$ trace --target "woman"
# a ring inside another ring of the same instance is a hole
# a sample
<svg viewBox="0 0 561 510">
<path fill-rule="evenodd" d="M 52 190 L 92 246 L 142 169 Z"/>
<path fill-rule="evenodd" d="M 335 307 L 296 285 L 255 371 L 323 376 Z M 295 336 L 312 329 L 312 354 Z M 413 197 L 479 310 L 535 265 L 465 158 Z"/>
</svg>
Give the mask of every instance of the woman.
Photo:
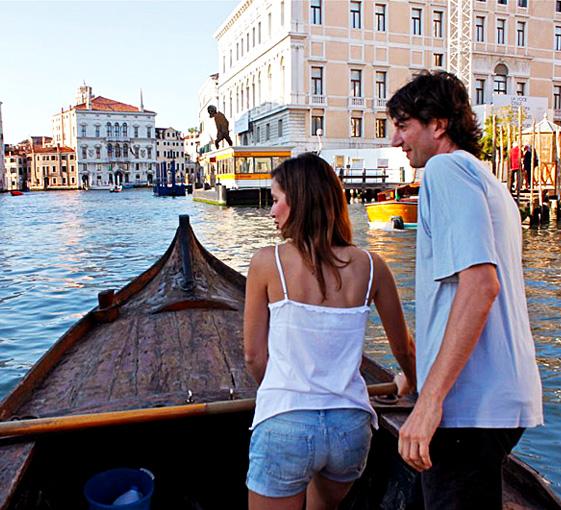
<svg viewBox="0 0 561 510">
<path fill-rule="evenodd" d="M 301 509 L 305 500 L 307 509 L 335 509 L 364 469 L 371 439 L 371 424 L 377 426 L 375 413 L 370 405 L 365 382 L 359 373 L 365 330 L 371 301 L 375 303 L 395 356 L 406 374 L 398 380 L 401 394 L 413 389 L 415 378 L 414 345 L 408 333 L 394 280 L 390 271 L 381 257 L 358 248 L 352 244 L 351 225 L 343 190 L 332 168 L 322 159 L 312 154 L 304 154 L 281 163 L 272 173 L 273 220 L 286 242 L 280 246 L 263 248 L 252 257 L 247 281 L 244 324 L 244 343 L 247 368 L 259 384 L 250 450 L 250 465 L 247 478 L 250 510 Z"/>
</svg>

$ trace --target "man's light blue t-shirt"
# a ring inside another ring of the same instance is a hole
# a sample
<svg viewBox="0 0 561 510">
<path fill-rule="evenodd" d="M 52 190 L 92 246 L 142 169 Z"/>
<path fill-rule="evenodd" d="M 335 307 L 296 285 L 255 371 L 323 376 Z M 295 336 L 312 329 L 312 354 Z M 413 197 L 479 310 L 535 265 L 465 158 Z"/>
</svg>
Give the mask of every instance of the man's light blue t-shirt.
<svg viewBox="0 0 561 510">
<path fill-rule="evenodd" d="M 470 358 L 445 400 L 441 427 L 473 427 L 496 428 L 532 427 L 543 423 L 542 392 L 528 316 L 522 269 L 522 236 L 520 218 L 517 206 L 505 187 L 472 155 L 462 150 L 432 157 L 426 165 L 419 197 L 416 272 L 416 331 L 418 387 L 420 391 L 440 348 L 458 283 L 458 273 L 477 264 L 489 263 L 496 266 L 501 290 L 493 305 L 483 331 Z"/>
</svg>

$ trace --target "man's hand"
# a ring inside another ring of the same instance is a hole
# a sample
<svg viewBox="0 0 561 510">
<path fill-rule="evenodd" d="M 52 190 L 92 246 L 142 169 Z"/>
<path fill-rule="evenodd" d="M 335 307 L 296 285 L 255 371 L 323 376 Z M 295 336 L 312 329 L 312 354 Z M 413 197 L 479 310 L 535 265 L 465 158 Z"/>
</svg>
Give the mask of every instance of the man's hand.
<svg viewBox="0 0 561 510">
<path fill-rule="evenodd" d="M 434 401 L 430 402 L 422 401 L 420 397 L 412 412 L 400 430 L 399 437 L 398 450 L 404 461 L 416 470 L 420 472 L 429 469 L 432 465 L 429 453 L 429 446 L 436 430 L 440 424 L 442 417 L 442 405 Z"/>
</svg>

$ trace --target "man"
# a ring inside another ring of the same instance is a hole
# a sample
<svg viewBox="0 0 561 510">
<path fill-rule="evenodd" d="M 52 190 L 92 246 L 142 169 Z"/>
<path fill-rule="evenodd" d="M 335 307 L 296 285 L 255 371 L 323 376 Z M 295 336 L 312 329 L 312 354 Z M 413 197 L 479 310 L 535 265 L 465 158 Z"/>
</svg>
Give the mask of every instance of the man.
<svg viewBox="0 0 561 510">
<path fill-rule="evenodd" d="M 220 141 L 225 140 L 231 147 L 233 143 L 229 135 L 229 123 L 223 113 L 219 112 L 215 106 L 209 104 L 207 111 L 210 117 L 214 118 L 217 130 L 217 136 L 215 142 L 216 147 L 218 150 Z"/>
<path fill-rule="evenodd" d="M 425 169 L 419 197 L 416 272 L 416 333 L 418 401 L 400 431 L 399 450 L 405 461 L 421 473 L 426 509 L 501 509 L 501 465 L 526 428 L 543 424 L 541 386 L 529 324 L 521 263 L 521 234 L 520 213 L 508 192 L 479 160 L 481 134 L 464 85 L 450 73 L 425 71 L 395 93 L 386 105 L 395 127 L 391 143 L 405 151 L 412 167 Z"/>
<path fill-rule="evenodd" d="M 533 168 L 537 170 L 539 162 L 538 158 L 537 153 L 530 145 L 526 145 L 523 158 L 523 166 L 525 171 L 526 177 L 527 188 L 530 189 L 532 181 L 532 156 L 533 158 Z"/>
<path fill-rule="evenodd" d="M 509 155 L 511 172 L 509 184 L 511 190 L 516 191 L 518 188 L 518 184 L 523 182 L 518 180 L 521 178 L 520 172 L 521 164 L 521 151 L 519 146 L 517 142 L 514 142 Z"/>
</svg>

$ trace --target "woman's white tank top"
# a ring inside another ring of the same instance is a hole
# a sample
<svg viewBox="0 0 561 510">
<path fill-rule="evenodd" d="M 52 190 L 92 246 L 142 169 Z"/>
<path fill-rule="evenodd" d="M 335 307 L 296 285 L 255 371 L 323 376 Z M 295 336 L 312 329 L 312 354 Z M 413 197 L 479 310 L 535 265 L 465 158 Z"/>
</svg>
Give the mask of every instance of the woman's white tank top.
<svg viewBox="0 0 561 510">
<path fill-rule="evenodd" d="M 349 408 L 359 408 L 371 413 L 373 426 L 377 428 L 377 420 L 375 412 L 370 404 L 366 384 L 359 371 L 361 363 L 365 333 L 369 312 L 368 300 L 373 279 L 373 263 L 371 255 L 367 251 L 370 261 L 370 277 L 363 307 L 338 308 L 301 303 L 289 299 L 286 283 L 277 245 L 275 249 L 275 257 L 285 299 L 269 304 L 268 361 L 264 377 L 257 393 L 255 414 L 251 429 L 267 418 L 289 411 Z"/>
</svg>

